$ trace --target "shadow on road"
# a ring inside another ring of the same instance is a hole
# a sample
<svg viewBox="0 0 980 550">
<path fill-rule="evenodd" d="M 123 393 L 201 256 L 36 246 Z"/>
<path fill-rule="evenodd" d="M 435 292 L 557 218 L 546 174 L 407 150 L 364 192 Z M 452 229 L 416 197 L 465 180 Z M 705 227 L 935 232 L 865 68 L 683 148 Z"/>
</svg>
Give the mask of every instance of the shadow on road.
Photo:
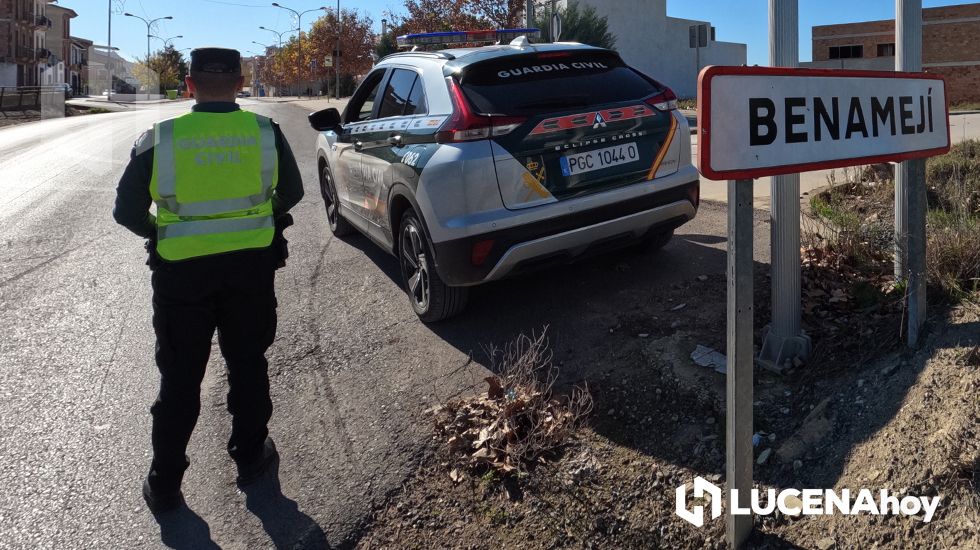
<svg viewBox="0 0 980 550">
<path fill-rule="evenodd" d="M 207 522 L 183 503 L 180 508 L 175 511 L 153 515 L 160 528 L 161 542 L 167 547 L 180 550 L 203 550 L 212 549 L 219 550 L 220 548 L 211 538 L 210 528 Z"/>
<path fill-rule="evenodd" d="M 259 480 L 243 489 L 246 496 L 246 508 L 261 520 L 264 529 L 277 549 L 300 548 L 311 550 L 327 550 L 331 547 L 322 528 L 309 516 L 299 510 L 298 504 L 294 501 L 282 494 L 279 476 L 279 461 L 276 460 L 274 467 Z"/>
</svg>

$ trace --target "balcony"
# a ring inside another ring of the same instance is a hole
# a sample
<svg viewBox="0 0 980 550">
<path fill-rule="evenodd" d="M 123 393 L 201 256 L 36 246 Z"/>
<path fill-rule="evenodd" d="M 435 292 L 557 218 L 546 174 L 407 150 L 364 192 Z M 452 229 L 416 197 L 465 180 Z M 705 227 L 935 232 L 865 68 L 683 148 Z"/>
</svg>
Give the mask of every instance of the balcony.
<svg viewBox="0 0 980 550">
<path fill-rule="evenodd" d="M 37 15 L 34 20 L 34 25 L 35 29 L 50 29 L 52 26 L 52 20 L 43 15 Z"/>
<path fill-rule="evenodd" d="M 40 60 L 44 59 L 45 60 L 53 56 L 53 52 L 45 48 L 41 48 L 37 50 L 37 58 Z"/>
<path fill-rule="evenodd" d="M 33 61 L 35 57 L 35 51 L 33 48 L 22 46 L 16 46 L 16 56 L 18 60 L 22 61 Z"/>
</svg>

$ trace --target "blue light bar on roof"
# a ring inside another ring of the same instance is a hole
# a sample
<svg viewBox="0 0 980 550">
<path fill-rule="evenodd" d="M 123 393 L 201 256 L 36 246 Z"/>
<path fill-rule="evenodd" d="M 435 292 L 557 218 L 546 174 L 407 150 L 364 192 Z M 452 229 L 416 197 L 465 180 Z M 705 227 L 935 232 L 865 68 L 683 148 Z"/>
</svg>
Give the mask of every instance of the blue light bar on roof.
<svg viewBox="0 0 980 550">
<path fill-rule="evenodd" d="M 526 36 L 530 39 L 540 37 L 540 29 L 526 28 L 524 29 L 509 29 L 462 31 L 426 33 L 410 34 L 397 37 L 397 43 L 399 47 L 410 46 L 418 46 L 452 44 L 480 43 L 485 42 L 493 43 L 500 42 L 508 42 L 520 36 Z"/>
</svg>

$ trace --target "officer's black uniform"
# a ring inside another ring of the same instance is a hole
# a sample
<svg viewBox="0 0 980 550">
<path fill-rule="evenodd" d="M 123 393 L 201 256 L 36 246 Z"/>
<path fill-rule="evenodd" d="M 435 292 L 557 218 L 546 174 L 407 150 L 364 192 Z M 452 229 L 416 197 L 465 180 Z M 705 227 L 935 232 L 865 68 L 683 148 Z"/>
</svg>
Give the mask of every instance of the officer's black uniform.
<svg viewBox="0 0 980 550">
<path fill-rule="evenodd" d="M 292 221 L 286 212 L 303 197 L 302 181 L 294 156 L 278 125 L 272 124 L 276 135 L 279 176 L 272 203 L 278 230 L 274 244 L 266 249 L 241 251 L 174 262 L 163 261 L 155 252 L 156 220 L 148 211 L 152 201 L 149 189 L 153 168 L 153 130 L 144 133 L 135 144 L 130 161 L 119 183 L 113 215 L 117 222 L 148 240 L 153 292 L 153 324 L 156 335 L 156 362 L 161 375 L 160 393 L 151 408 L 153 460 L 143 493 L 153 508 L 148 490 L 157 495 L 179 495 L 180 483 L 189 463 L 184 453 L 200 411 L 200 387 L 210 354 L 212 338 L 217 329 L 219 346 L 227 364 L 229 381 L 228 408 L 233 417 L 232 432 L 227 448 L 242 472 L 243 465 L 253 464 L 263 455 L 272 410 L 265 352 L 274 340 L 277 321 L 273 274 L 285 258 L 285 243 L 281 230 Z M 193 50 L 191 71 L 240 73 L 240 56 L 236 50 L 210 48 Z M 236 102 L 195 104 L 193 111 L 219 113 L 238 111 Z"/>
</svg>

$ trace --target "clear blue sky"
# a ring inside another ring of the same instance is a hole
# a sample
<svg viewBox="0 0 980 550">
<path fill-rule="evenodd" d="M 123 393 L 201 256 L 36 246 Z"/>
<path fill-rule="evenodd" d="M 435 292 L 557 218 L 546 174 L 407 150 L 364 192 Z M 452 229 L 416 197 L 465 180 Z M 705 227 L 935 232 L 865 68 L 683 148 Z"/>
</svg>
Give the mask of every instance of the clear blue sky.
<svg viewBox="0 0 980 550">
<path fill-rule="evenodd" d="M 175 20 L 158 22 L 157 34 L 165 38 L 177 35 L 186 37 L 173 41 L 177 48 L 217 45 L 236 48 L 244 52 L 248 50 L 261 51 L 252 41 L 270 44 L 277 40 L 276 35 L 256 28 L 261 25 L 282 31 L 292 28 L 291 15 L 263 0 L 61 0 L 59 4 L 73 9 L 80 15 L 72 23 L 72 34 L 93 40 L 98 44 L 105 44 L 107 37 L 108 6 L 110 2 L 124 6 L 124 10 L 149 19 L 169 15 Z M 668 0 L 668 15 L 675 17 L 709 20 L 717 27 L 717 40 L 748 43 L 748 63 L 764 65 L 768 62 L 767 28 L 768 0 L 745 0 L 737 2 L 730 0 Z M 811 60 L 810 27 L 817 25 L 894 18 L 894 0 L 800 0 L 800 56 L 803 61 Z M 138 19 L 113 15 L 113 42 L 127 58 L 146 55 L 146 26 Z M 402 0 L 341 0 L 342 9 L 355 8 L 372 18 L 378 30 L 385 10 L 401 11 Z M 326 5 L 333 8 L 337 0 L 282 0 L 278 2 L 300 11 Z M 924 7 L 971 3 L 960 0 L 923 0 Z M 303 17 L 303 28 L 308 28 L 317 14 L 311 13 Z M 160 48 L 162 43 L 155 39 L 150 42 L 153 50 Z"/>
</svg>

